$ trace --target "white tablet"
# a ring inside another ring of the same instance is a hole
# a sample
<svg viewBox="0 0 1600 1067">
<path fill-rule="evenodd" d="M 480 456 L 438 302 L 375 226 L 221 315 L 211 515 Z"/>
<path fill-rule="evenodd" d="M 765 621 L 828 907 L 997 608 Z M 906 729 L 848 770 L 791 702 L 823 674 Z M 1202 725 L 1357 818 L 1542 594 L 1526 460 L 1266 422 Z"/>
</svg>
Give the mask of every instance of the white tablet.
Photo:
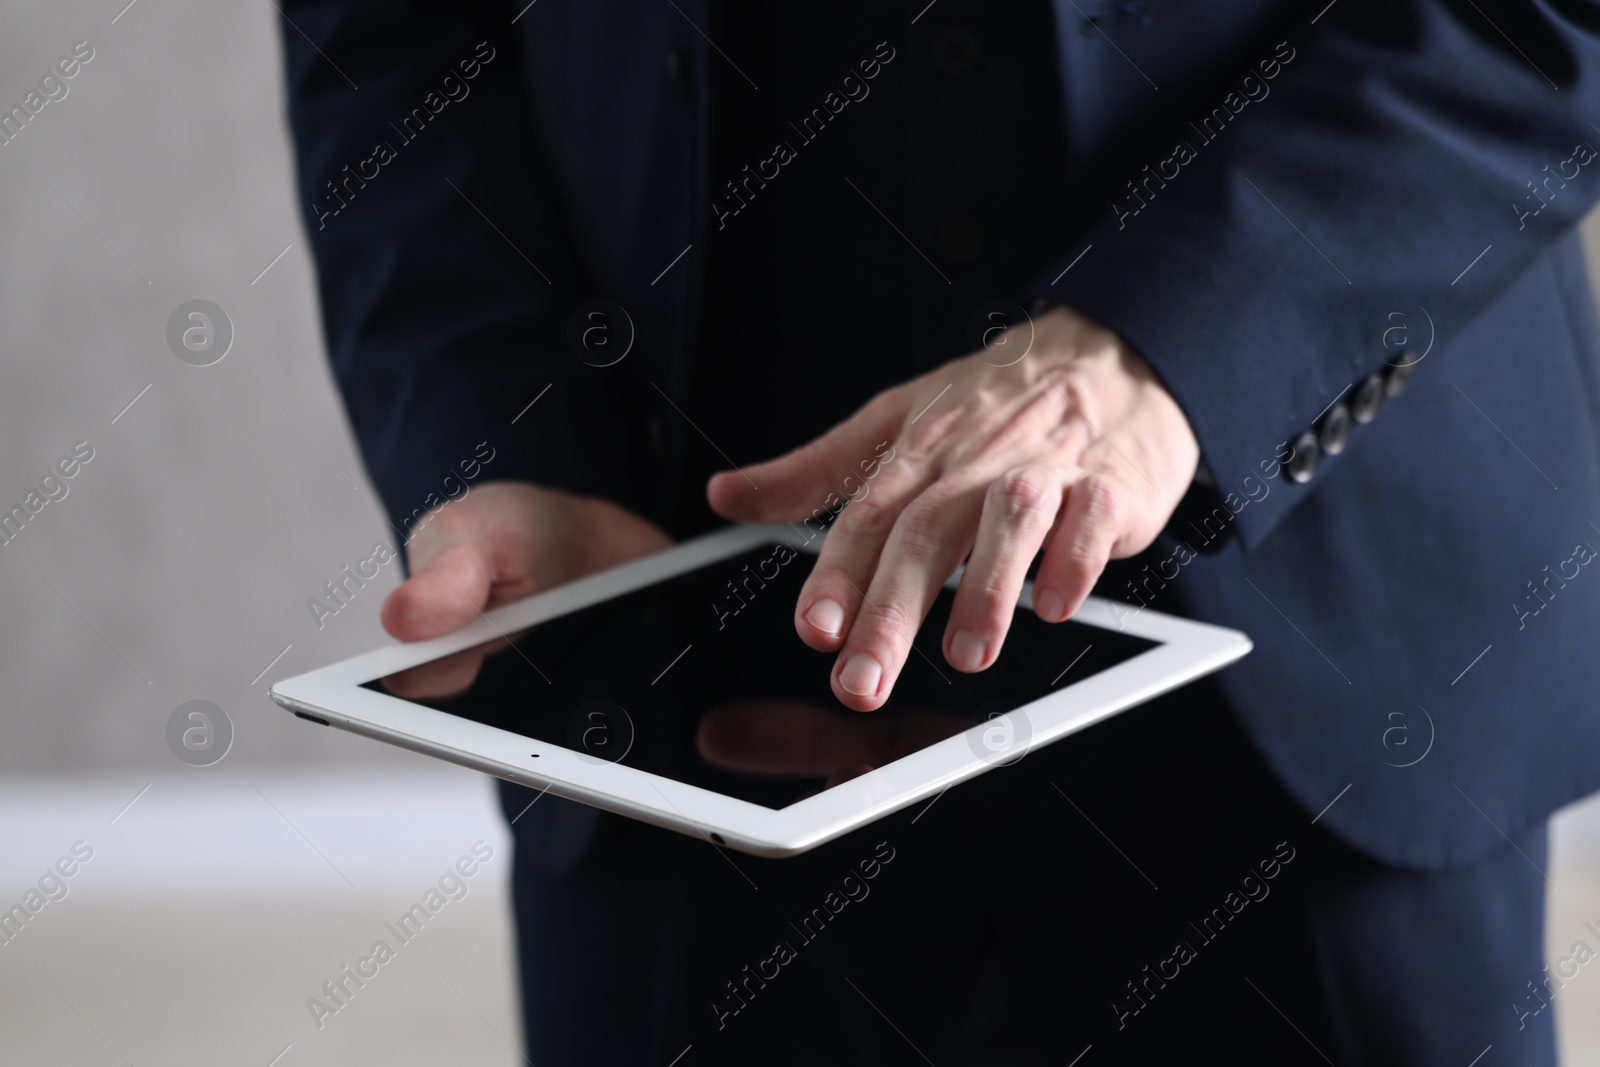
<svg viewBox="0 0 1600 1067">
<path fill-rule="evenodd" d="M 839 706 L 828 684 L 834 654 L 812 651 L 793 633 L 793 607 L 823 539 L 806 529 L 781 525 L 731 527 L 488 612 L 454 635 L 384 648 L 280 682 L 271 697 L 295 714 L 749 853 L 772 857 L 795 855 L 920 800 L 1232 662 L 1252 647 L 1244 634 L 1147 610 L 1113 613 L 1109 602 L 1092 598 L 1067 622 L 1046 625 L 1031 610 L 1031 588 L 1025 587 L 1002 653 L 988 671 L 964 675 L 945 664 L 940 645 L 959 574 L 942 590 L 884 707 L 864 714 Z M 455 693 L 402 699 L 387 688 L 452 673 Z M 486 651 L 476 673 L 451 672 L 443 657 L 473 658 Z"/>
</svg>

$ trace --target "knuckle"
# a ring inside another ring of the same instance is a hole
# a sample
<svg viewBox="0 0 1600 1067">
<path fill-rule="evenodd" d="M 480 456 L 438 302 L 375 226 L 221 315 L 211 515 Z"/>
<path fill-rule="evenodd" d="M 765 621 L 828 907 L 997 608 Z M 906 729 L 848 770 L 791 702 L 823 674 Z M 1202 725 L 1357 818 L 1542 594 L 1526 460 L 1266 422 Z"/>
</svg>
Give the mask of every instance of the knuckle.
<svg viewBox="0 0 1600 1067">
<path fill-rule="evenodd" d="M 1073 554 L 1068 557 L 1063 566 L 1063 573 L 1069 587 L 1075 590 L 1084 590 L 1093 585 L 1103 568 L 1104 560 L 1092 554 L 1079 555 Z"/>
<path fill-rule="evenodd" d="M 1093 401 L 1093 390 L 1082 374 L 1067 366 L 1063 366 L 1056 369 L 1044 377 L 1044 383 L 1058 391 L 1065 403 L 1069 417 L 1082 419 L 1082 413 Z"/>
<path fill-rule="evenodd" d="M 1070 571 L 1077 576 L 1095 573 L 1103 566 L 1108 556 L 1109 542 L 1086 531 L 1081 531 L 1070 538 L 1066 546 L 1065 561 Z"/>
<path fill-rule="evenodd" d="M 1068 544 L 1061 563 L 1061 574 L 1072 589 L 1086 591 L 1094 585 L 1105 566 L 1108 558 L 1107 543 L 1082 537 L 1072 539 Z"/>
<path fill-rule="evenodd" d="M 998 516 L 1009 524 L 1021 524 L 1041 517 L 1052 496 L 1052 475 L 1046 468 L 1030 465 L 1012 469 L 992 483 L 988 491 L 988 504 L 996 510 Z"/>
<path fill-rule="evenodd" d="M 792 451 L 792 456 L 801 465 L 810 465 L 821 461 L 826 453 L 825 435 L 811 438 Z"/>
<path fill-rule="evenodd" d="M 909 642 L 919 628 L 920 620 L 918 614 L 911 606 L 893 598 L 875 598 L 870 607 L 868 615 L 880 642 L 895 649 Z"/>
<path fill-rule="evenodd" d="M 955 611 L 991 621 L 1008 618 L 1020 592 L 1023 576 L 1015 570 L 996 561 L 993 565 L 981 566 L 970 563 L 961 580 Z"/>
<path fill-rule="evenodd" d="M 1127 519 L 1130 509 L 1126 493 L 1114 479 L 1098 474 L 1091 474 L 1081 480 L 1074 490 L 1084 494 L 1083 525 L 1092 530 L 1113 530 Z"/>
<path fill-rule="evenodd" d="M 881 390 L 872 396 L 861 409 L 862 414 L 874 417 L 886 417 L 900 410 L 907 403 L 904 386 L 892 386 Z"/>
<path fill-rule="evenodd" d="M 1108 553 L 1111 558 L 1125 558 L 1142 551 L 1154 542 L 1166 524 L 1166 519 L 1153 517 L 1148 510 L 1142 510 L 1129 517 L 1124 523 L 1117 536 L 1108 539 Z"/>
<path fill-rule="evenodd" d="M 943 509 L 938 502 L 922 498 L 909 504 L 900 516 L 895 528 L 896 536 L 902 548 L 909 557 L 919 560 L 931 559 L 938 555 L 945 538 L 947 522 Z"/>
<path fill-rule="evenodd" d="M 1069 570 L 1076 578 L 1091 573 L 1099 568 L 1104 562 L 1105 554 L 1095 542 L 1076 538 L 1068 547 L 1066 562 Z"/>
<path fill-rule="evenodd" d="M 845 507 L 836 521 L 838 528 L 848 536 L 877 541 L 883 541 L 893 528 L 897 517 L 894 508 L 878 496 L 866 495 Z"/>
<path fill-rule="evenodd" d="M 1009 614 L 1011 607 L 1016 603 L 1021 587 L 1021 577 L 998 569 L 981 575 L 981 580 L 974 591 L 978 594 L 978 601 L 987 615 L 995 619 Z"/>
<path fill-rule="evenodd" d="M 992 636 L 1002 632 L 1018 599 L 1016 590 L 1003 588 L 986 581 L 973 591 L 970 600 L 964 609 L 964 614 L 971 623 L 963 628 L 973 629 L 982 634 Z"/>
</svg>

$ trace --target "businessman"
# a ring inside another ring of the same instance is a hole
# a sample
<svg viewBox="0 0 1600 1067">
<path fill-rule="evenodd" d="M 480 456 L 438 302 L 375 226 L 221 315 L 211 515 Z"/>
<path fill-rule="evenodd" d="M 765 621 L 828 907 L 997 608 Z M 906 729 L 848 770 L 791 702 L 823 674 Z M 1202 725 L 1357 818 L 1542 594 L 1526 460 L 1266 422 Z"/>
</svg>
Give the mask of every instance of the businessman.
<svg viewBox="0 0 1600 1067">
<path fill-rule="evenodd" d="M 767 6 L 630 0 L 453 3 L 302 0 L 283 4 L 290 115 L 331 360 L 355 432 L 392 524 L 407 533 L 408 579 L 383 606 L 384 626 L 402 640 L 447 633 L 492 606 L 628 560 L 725 521 L 832 520 L 823 552 L 793 605 L 792 625 L 843 706 L 870 715 L 895 687 L 938 585 L 966 563 L 941 650 L 949 669 L 982 673 L 997 663 L 1023 579 L 1043 620 L 1065 620 L 1093 588 L 1126 614 L 1170 610 L 1245 630 L 1256 650 L 1236 667 L 907 813 L 795 861 L 755 861 L 508 786 L 527 1054 L 534 1063 L 1152 1063 L 1219 1054 L 1244 1063 L 1553 1064 L 1553 977 L 1542 956 L 1548 813 L 1599 787 L 1600 579 L 1586 573 L 1600 543 L 1600 340 L 1574 226 L 1600 194 L 1600 6 L 1580 0 L 1353 0 L 1186 5 L 1170 0 Z M 848 870 L 874 862 L 873 890 L 790 962 L 771 945 Z M 436 483 L 487 438 L 496 449 L 491 479 L 441 499 Z M 464 685 L 479 665 L 467 655 L 407 681 L 420 694 Z M 895 454 L 860 496 L 842 480 L 888 445 Z"/>
</svg>

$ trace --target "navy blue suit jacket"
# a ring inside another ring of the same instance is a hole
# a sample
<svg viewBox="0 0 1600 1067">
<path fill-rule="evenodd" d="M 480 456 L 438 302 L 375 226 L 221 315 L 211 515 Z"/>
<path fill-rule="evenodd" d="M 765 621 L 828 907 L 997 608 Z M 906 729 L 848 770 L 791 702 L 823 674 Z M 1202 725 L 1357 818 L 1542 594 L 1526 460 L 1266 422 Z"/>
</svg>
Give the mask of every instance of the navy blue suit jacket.
<svg viewBox="0 0 1600 1067">
<path fill-rule="evenodd" d="M 1043 68 L 1006 67 L 954 106 L 1000 115 L 1025 93 L 1054 119 L 1036 134 L 1057 153 L 1064 178 L 999 274 L 1018 303 L 1066 303 L 1119 332 L 1154 366 L 1190 418 L 1213 489 L 1200 514 L 1183 513 L 1156 547 L 1158 577 L 1101 591 L 1246 630 L 1257 649 L 1221 679 L 1246 728 L 1293 795 L 1344 840 L 1387 862 L 1433 868 L 1465 862 L 1600 785 L 1600 568 L 1587 565 L 1600 545 L 1599 335 L 1573 226 L 1600 192 L 1600 6 L 1577 0 L 1316 0 L 1310 3 L 1057 0 Z M 713 78 L 732 76 L 697 27 L 711 24 L 705 0 L 540 0 L 538 4 L 284 0 L 290 113 L 333 366 L 370 472 L 396 527 L 444 499 L 441 482 L 486 439 L 497 449 L 483 477 L 523 479 L 611 498 L 684 532 L 682 501 L 704 482 L 694 456 L 692 371 L 705 321 L 703 248 L 729 201 L 711 152 Z M 808 372 L 835 372 L 826 394 L 791 371 L 781 386 L 804 400 L 783 431 L 819 432 L 878 388 L 959 352 L 943 340 L 874 362 L 852 352 L 820 353 Z M 1300 484 L 1281 466 L 1298 438 L 1387 364 L 1420 361 L 1407 387 Z M 604 371 L 575 359 L 567 335 L 573 309 L 597 297 L 627 308 L 637 336 L 627 361 Z M 855 177 L 868 190 L 900 182 L 885 210 L 920 248 L 936 242 L 917 204 L 964 195 L 953 178 L 908 167 Z M 918 17 L 919 1 L 892 5 L 890 46 L 924 65 L 944 25 L 1010 17 L 951 0 Z M 757 428 L 725 446 L 741 464 L 773 450 Z M 901 245 L 895 269 L 923 269 Z M 819 280 L 818 315 L 834 294 Z"/>
</svg>

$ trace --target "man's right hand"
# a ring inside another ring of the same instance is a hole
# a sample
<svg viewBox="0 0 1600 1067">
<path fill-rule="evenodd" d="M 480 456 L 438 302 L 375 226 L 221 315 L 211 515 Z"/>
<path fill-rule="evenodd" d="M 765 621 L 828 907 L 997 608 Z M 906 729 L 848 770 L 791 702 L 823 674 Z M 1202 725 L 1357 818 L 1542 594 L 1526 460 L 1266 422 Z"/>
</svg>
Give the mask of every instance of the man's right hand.
<svg viewBox="0 0 1600 1067">
<path fill-rule="evenodd" d="M 422 640 L 458 630 L 486 610 L 670 546 L 671 537 L 650 522 L 608 501 L 515 482 L 486 482 L 442 509 L 414 535 L 409 545 L 411 577 L 386 597 L 379 616 L 386 631 L 402 641 Z M 414 698 L 439 697 L 460 691 L 471 684 L 492 645 L 469 649 L 384 679 L 384 686 L 399 696 Z"/>
</svg>

